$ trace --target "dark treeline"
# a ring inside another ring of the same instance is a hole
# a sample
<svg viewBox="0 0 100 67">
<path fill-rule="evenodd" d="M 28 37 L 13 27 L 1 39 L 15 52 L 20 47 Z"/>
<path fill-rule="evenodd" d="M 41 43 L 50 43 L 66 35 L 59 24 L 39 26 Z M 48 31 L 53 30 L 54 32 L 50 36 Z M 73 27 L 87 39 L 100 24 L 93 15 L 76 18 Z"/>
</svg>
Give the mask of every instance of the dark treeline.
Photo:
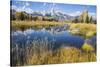
<svg viewBox="0 0 100 67">
<path fill-rule="evenodd" d="M 59 21 L 51 17 L 41 16 L 34 16 L 31 14 L 29 14 L 24 11 L 20 12 L 16 12 L 15 10 L 11 10 L 10 16 L 10 20 L 19 20 L 23 21 L 24 20 L 28 20 L 33 21 L 31 20 L 36 21 L 38 20 L 43 21 L 57 21 L 55 22 Z"/>
</svg>

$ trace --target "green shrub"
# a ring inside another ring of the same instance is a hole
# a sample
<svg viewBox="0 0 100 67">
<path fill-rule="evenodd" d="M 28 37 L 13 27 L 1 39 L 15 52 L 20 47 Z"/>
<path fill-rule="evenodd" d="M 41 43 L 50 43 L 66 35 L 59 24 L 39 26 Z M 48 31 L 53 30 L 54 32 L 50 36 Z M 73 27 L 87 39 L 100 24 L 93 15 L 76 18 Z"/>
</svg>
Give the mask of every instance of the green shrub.
<svg viewBox="0 0 100 67">
<path fill-rule="evenodd" d="M 94 48 L 89 44 L 85 43 L 82 47 L 83 50 L 87 52 L 95 51 L 94 50 Z"/>
</svg>

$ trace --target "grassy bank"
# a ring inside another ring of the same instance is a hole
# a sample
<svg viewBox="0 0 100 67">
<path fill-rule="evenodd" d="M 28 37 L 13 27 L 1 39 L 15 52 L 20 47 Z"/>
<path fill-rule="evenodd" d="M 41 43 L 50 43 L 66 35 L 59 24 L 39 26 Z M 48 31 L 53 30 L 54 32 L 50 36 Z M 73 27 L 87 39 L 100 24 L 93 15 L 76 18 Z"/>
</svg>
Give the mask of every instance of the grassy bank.
<svg viewBox="0 0 100 67">
<path fill-rule="evenodd" d="M 37 28 L 41 28 L 45 27 L 46 28 L 52 26 L 61 26 L 62 24 L 62 26 L 67 24 L 69 23 L 61 22 L 56 22 L 42 21 L 11 21 L 11 25 L 12 29 L 19 30 L 24 30 L 30 28 L 35 28 L 33 27 Z"/>
<path fill-rule="evenodd" d="M 92 24 L 88 23 L 89 24 L 85 23 L 73 23 L 75 24 L 70 24 L 70 29 L 72 34 L 80 35 L 86 37 L 84 38 L 89 38 L 95 35 L 96 35 L 96 24 Z"/>
</svg>

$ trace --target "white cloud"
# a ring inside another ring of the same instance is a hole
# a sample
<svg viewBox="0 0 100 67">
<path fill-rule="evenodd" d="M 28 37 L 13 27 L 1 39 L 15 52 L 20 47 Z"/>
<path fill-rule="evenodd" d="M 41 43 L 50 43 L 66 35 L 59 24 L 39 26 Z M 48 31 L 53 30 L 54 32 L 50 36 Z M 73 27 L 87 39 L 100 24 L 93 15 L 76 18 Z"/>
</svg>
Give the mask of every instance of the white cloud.
<svg viewBox="0 0 100 67">
<path fill-rule="evenodd" d="M 34 11 L 30 8 L 27 8 L 23 10 L 26 11 L 28 13 L 32 13 Z"/>
<path fill-rule="evenodd" d="M 16 9 L 14 10 L 21 12 L 19 11 L 23 11 L 23 8 L 22 10 L 23 7 L 19 7 Z"/>
<path fill-rule="evenodd" d="M 22 9 L 25 9 L 26 7 L 27 6 L 23 6 Z"/>
<path fill-rule="evenodd" d="M 96 13 L 92 12 L 90 12 L 89 15 L 92 16 L 95 20 L 97 17 Z"/>
<path fill-rule="evenodd" d="M 16 10 L 20 12 L 20 11 L 24 11 L 28 13 L 32 13 L 33 11 L 31 8 L 23 6 L 24 7 L 20 7 L 16 9 Z"/>
<path fill-rule="evenodd" d="M 17 9 L 17 6 L 13 5 L 10 7 L 13 9 Z"/>
<path fill-rule="evenodd" d="M 17 1 L 14 3 L 19 4 L 20 4 L 20 1 Z"/>
<path fill-rule="evenodd" d="M 46 11 L 44 10 L 42 11 L 43 17 L 45 15 Z"/>
<path fill-rule="evenodd" d="M 22 11 L 24 11 L 28 13 L 32 13 L 33 11 L 29 6 L 31 5 L 27 2 L 26 2 L 21 4 L 23 5 L 19 7 L 15 5 L 12 5 L 11 8 L 19 12 Z M 18 2 L 17 2 L 18 4 L 20 3 Z"/>
<path fill-rule="evenodd" d="M 27 2 L 24 2 L 16 1 L 16 4 L 25 5 L 26 6 L 30 6 L 30 3 L 26 1 Z"/>
<path fill-rule="evenodd" d="M 43 6 L 46 6 L 46 3 L 44 1 Z"/>
<path fill-rule="evenodd" d="M 82 12 L 80 11 L 75 11 L 77 12 L 69 13 L 67 14 L 73 16 L 77 16 L 81 15 Z M 93 16 L 91 17 L 96 18 L 96 13 L 94 12 L 89 12 L 89 16 Z"/>
<path fill-rule="evenodd" d="M 96 13 L 92 12 L 90 12 L 89 15 L 94 16 L 96 16 Z"/>
<path fill-rule="evenodd" d="M 77 11 L 72 13 L 67 13 L 72 16 L 77 16 L 81 15 L 82 12 L 81 11 Z"/>
<path fill-rule="evenodd" d="M 57 4 L 54 3 L 51 5 L 55 6 Z"/>
<path fill-rule="evenodd" d="M 14 5 L 12 6 L 11 7 L 11 8 L 19 12 L 24 11 L 28 13 L 32 13 L 33 11 L 30 7 L 22 6 L 23 7 L 18 7 Z"/>
<path fill-rule="evenodd" d="M 54 9 L 56 4 L 54 3 L 52 3 L 50 11 L 52 12 Z"/>
<path fill-rule="evenodd" d="M 27 1 L 25 4 L 26 6 L 30 6 L 30 5 Z"/>
</svg>

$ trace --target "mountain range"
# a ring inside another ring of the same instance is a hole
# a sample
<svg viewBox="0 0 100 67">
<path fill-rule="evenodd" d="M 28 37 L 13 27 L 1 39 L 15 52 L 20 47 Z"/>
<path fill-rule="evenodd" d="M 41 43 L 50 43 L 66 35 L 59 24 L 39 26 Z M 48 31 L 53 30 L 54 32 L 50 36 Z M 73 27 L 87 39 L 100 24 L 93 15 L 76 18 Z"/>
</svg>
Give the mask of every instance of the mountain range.
<svg viewBox="0 0 100 67">
<path fill-rule="evenodd" d="M 37 11 L 39 12 L 34 11 L 33 13 L 28 13 L 24 11 L 27 15 L 30 15 L 34 17 L 34 16 L 38 16 L 51 18 L 55 19 L 59 21 L 65 21 L 74 20 L 75 18 L 79 18 L 80 16 L 81 15 L 77 16 L 73 16 L 66 14 L 65 13 L 53 10 L 52 12 L 46 12 L 42 13 L 44 12 L 41 12 Z M 15 15 L 17 11 L 13 9 L 11 9 L 11 14 L 14 15 Z M 95 18 L 92 19 L 97 20 Z"/>
</svg>

